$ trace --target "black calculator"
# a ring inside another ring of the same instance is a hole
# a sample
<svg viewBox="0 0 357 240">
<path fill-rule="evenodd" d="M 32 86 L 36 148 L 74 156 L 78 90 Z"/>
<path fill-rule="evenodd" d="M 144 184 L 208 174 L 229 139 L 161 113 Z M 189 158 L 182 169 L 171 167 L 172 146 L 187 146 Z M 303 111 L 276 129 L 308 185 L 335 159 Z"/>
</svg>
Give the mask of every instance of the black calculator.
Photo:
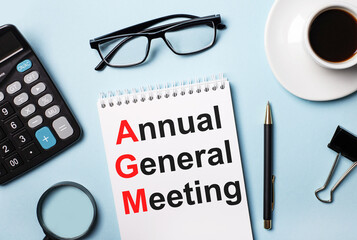
<svg viewBox="0 0 357 240">
<path fill-rule="evenodd" d="M 5 25 L 0 27 L 0 184 L 4 184 L 27 171 L 37 166 L 72 144 L 78 140 L 81 134 L 81 129 L 67 105 L 45 69 L 30 46 L 14 25 Z"/>
</svg>

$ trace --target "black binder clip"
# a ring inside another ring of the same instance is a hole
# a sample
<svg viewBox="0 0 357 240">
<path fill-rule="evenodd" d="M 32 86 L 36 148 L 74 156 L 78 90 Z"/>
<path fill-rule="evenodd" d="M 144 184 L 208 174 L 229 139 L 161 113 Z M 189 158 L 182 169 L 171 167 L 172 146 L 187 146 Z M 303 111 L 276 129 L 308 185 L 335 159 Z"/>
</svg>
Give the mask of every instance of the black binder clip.
<svg viewBox="0 0 357 240">
<path fill-rule="evenodd" d="M 324 185 L 315 191 L 315 197 L 322 202 L 327 203 L 331 203 L 333 200 L 333 193 L 340 184 L 357 165 L 357 137 L 338 126 L 331 140 L 331 141 L 328 145 L 328 147 L 338 153 L 338 154 L 331 169 L 328 177 Z M 319 198 L 318 193 L 326 188 L 330 181 L 334 172 L 341 155 L 352 161 L 354 163 L 350 167 L 335 184 L 332 188 L 330 192 L 330 200 L 325 200 Z"/>
</svg>

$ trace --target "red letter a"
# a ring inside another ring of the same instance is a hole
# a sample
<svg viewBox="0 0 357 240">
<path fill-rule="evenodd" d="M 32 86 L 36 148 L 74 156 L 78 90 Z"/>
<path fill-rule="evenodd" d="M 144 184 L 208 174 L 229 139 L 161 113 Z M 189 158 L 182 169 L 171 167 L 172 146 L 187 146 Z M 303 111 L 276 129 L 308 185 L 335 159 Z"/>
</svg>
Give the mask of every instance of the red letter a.
<svg viewBox="0 0 357 240">
<path fill-rule="evenodd" d="M 121 143 L 123 138 L 132 138 L 133 141 L 136 142 L 138 141 L 138 139 L 127 121 L 128 120 L 122 120 L 120 126 L 117 140 L 116 145 L 122 144 Z M 128 133 L 124 134 L 124 129 L 125 127 Z"/>
<path fill-rule="evenodd" d="M 130 191 L 126 191 L 122 192 L 124 204 L 125 212 L 125 214 L 130 214 L 129 205 L 129 201 L 134 213 L 138 213 L 139 212 L 140 204 L 140 200 L 141 200 L 143 208 L 143 212 L 146 212 L 147 210 L 147 205 L 146 201 L 145 190 L 143 189 L 138 189 L 137 192 L 136 196 L 136 200 L 135 203 L 130 193 Z"/>
</svg>

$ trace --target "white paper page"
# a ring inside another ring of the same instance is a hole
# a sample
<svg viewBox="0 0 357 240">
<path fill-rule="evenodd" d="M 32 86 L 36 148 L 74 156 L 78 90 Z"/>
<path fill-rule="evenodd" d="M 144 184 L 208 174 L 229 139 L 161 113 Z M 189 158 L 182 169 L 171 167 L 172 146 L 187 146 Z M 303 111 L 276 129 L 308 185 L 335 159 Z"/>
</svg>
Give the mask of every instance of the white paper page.
<svg viewBox="0 0 357 240">
<path fill-rule="evenodd" d="M 116 97 L 97 101 L 107 161 L 122 240 L 195 240 L 199 239 L 212 240 L 223 239 L 227 240 L 240 239 L 253 240 L 236 129 L 230 91 L 229 82 L 224 79 L 221 80 L 182 87 L 185 94 L 181 96 L 181 86 L 174 89 L 155 91 L 151 93 L 144 93 L 145 101 L 141 102 L 142 93 L 121 98 L 121 101 L 130 100 L 128 104 L 123 103 L 118 107 Z M 172 120 L 174 126 L 175 136 L 171 132 L 168 124 L 164 125 L 165 136 L 160 135 L 159 121 Z M 145 141 L 141 135 L 139 124 L 152 123 L 157 137 L 153 139 L 149 127 L 145 127 Z M 192 116 L 194 132 L 184 134 L 180 132 L 178 118 L 182 118 L 183 129 L 189 130 L 189 117 Z M 121 142 L 117 144 L 120 126 L 124 127 L 123 119 L 127 122 L 138 141 L 131 136 L 125 137 L 129 132 L 127 125 L 123 128 Z M 173 155 L 174 171 L 168 159 L 162 160 L 163 164 L 160 169 L 160 156 Z M 138 174 L 132 177 L 126 178 L 119 176 L 116 166 L 124 177 L 129 175 L 137 168 Z M 155 164 L 156 166 L 146 167 L 143 172 L 141 168 L 141 162 L 145 159 L 145 165 Z M 136 203 L 139 207 L 137 213 L 132 212 Z M 130 214 L 125 214 L 125 201 Z M 138 189 L 140 193 L 140 201 L 136 198 Z M 133 161 L 124 156 L 126 154 L 132 156 Z M 205 92 L 205 87 L 209 87 L 209 91 Z M 109 102 L 113 102 L 113 106 L 109 107 Z M 135 104 L 132 99 L 139 99 Z M 102 102 L 107 106 L 102 109 Z M 150 203 L 151 195 L 154 203 Z M 157 100 L 157 94 L 162 97 Z M 170 94 L 166 99 L 165 94 Z M 148 100 L 151 95 L 153 100 Z M 198 94 L 197 89 L 201 90 Z"/>
</svg>

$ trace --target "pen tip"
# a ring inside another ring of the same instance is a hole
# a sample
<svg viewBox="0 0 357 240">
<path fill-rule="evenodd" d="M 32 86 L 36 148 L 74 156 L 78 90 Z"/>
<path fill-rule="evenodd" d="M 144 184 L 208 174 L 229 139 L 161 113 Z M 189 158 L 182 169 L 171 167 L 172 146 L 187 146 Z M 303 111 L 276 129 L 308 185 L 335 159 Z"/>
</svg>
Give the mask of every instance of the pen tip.
<svg viewBox="0 0 357 240">
<path fill-rule="evenodd" d="M 266 108 L 265 120 L 265 124 L 272 124 L 272 118 L 271 109 L 269 101 L 268 102 Z"/>
</svg>

